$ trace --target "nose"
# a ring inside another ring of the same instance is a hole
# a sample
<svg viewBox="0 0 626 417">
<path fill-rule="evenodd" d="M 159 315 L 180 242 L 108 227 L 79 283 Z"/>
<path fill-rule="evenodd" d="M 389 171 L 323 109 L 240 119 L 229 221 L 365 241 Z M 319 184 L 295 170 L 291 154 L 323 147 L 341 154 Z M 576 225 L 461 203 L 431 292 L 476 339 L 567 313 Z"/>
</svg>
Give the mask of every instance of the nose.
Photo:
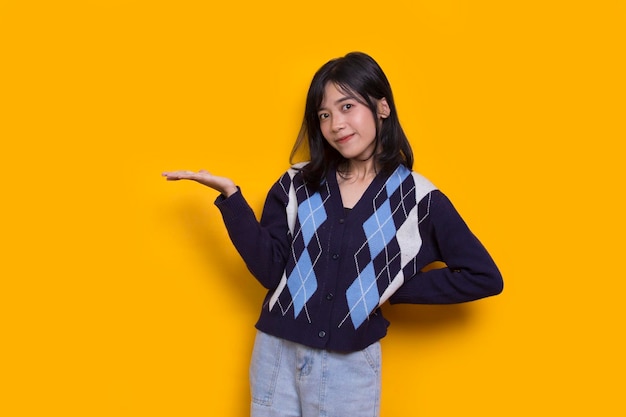
<svg viewBox="0 0 626 417">
<path fill-rule="evenodd" d="M 345 122 L 343 117 L 339 114 L 337 115 L 333 115 L 331 119 L 331 128 L 333 132 L 337 132 L 341 130 L 345 127 Z"/>
</svg>

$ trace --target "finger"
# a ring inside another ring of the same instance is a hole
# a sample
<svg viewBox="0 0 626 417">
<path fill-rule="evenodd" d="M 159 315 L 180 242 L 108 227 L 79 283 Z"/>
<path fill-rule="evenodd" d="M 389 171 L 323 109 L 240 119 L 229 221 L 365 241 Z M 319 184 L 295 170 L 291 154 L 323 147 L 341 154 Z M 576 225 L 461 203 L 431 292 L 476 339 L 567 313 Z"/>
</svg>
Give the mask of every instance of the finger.
<svg viewBox="0 0 626 417">
<path fill-rule="evenodd" d="M 163 172 L 162 175 L 165 176 L 167 180 L 175 180 L 186 179 L 190 178 L 194 175 L 193 172 L 189 171 L 175 171 L 173 172 Z"/>
<path fill-rule="evenodd" d="M 190 170 L 178 170 L 170 172 L 171 174 L 184 175 L 194 175 L 195 173 L 194 171 Z"/>
</svg>

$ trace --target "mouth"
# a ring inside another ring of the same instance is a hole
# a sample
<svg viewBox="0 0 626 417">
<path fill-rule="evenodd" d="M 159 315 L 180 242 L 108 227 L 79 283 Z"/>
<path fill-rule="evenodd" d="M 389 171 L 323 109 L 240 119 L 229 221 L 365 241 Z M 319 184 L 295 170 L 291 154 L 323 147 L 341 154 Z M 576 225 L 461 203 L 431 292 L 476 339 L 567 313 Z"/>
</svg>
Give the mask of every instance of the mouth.
<svg viewBox="0 0 626 417">
<path fill-rule="evenodd" d="M 350 134 L 342 137 L 336 140 L 336 144 L 337 143 L 341 144 L 346 142 L 354 136 L 354 134 Z"/>
</svg>

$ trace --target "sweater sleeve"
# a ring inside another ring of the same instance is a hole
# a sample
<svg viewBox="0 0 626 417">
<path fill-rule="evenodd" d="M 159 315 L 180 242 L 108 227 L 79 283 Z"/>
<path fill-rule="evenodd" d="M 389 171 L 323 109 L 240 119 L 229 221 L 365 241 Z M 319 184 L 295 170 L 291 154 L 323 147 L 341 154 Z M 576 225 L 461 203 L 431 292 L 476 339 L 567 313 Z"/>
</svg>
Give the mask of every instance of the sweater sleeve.
<svg viewBox="0 0 626 417">
<path fill-rule="evenodd" d="M 273 289 L 278 285 L 284 271 L 290 243 L 290 238 L 285 209 L 287 202 L 287 195 L 278 181 L 270 190 L 266 199 L 260 223 L 257 219 L 253 211 L 243 196 L 241 190 L 227 198 L 220 196 L 214 201 L 221 213 L 230 238 L 236 249 L 241 256 L 250 272 L 266 289 Z"/>
<path fill-rule="evenodd" d="M 429 215 L 420 227 L 424 234 L 423 245 L 434 245 L 433 250 L 437 259 L 431 260 L 444 262 L 446 266 L 440 269 L 433 269 L 426 272 L 419 272 L 404 283 L 390 299 L 390 303 L 435 304 L 461 303 L 499 294 L 503 289 L 503 279 L 494 261 L 485 248 L 471 231 L 447 197 L 439 191 L 433 191 Z"/>
</svg>

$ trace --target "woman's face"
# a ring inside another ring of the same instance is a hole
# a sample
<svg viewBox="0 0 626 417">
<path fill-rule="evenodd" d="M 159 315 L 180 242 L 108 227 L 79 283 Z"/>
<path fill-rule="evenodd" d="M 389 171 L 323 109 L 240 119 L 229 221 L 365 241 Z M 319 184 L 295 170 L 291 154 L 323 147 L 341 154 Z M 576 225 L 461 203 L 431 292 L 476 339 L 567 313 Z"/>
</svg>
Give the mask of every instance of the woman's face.
<svg viewBox="0 0 626 417">
<path fill-rule="evenodd" d="M 358 100 L 353 96 L 341 90 L 333 83 L 328 83 L 325 88 L 324 98 L 318 111 L 319 122 L 321 131 L 326 141 L 346 159 L 363 161 L 368 159 L 376 152 L 376 129 L 380 119 L 385 118 L 389 115 L 389 109 L 384 98 L 378 101 L 378 113 L 377 118 L 374 117 L 369 107 Z"/>
</svg>

